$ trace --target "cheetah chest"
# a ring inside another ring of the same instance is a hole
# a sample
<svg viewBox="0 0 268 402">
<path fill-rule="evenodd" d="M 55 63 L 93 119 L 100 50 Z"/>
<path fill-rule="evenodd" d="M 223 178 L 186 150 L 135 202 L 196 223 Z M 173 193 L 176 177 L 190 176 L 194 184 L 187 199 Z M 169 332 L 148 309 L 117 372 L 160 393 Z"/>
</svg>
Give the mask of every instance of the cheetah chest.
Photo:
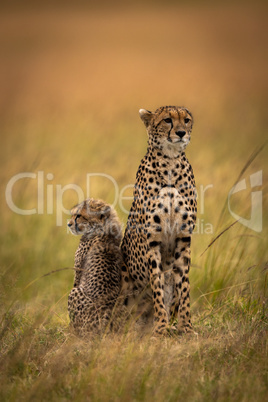
<svg viewBox="0 0 268 402">
<path fill-rule="evenodd" d="M 184 199 L 176 188 L 165 188 L 160 189 L 157 199 L 156 205 L 152 212 L 152 224 L 151 233 L 153 237 L 157 238 L 157 241 L 161 243 L 161 249 L 162 259 L 167 260 L 173 256 L 178 235 L 185 229 L 185 223 L 184 223 L 187 213 Z"/>
<path fill-rule="evenodd" d="M 186 208 L 184 197 L 180 194 L 178 190 L 174 188 L 165 187 L 160 190 L 158 195 L 156 208 L 152 212 L 152 220 L 151 237 L 160 244 L 162 270 L 162 274 L 164 281 L 164 295 L 165 307 L 168 314 L 171 306 L 174 294 L 174 278 L 173 271 L 174 257 L 177 239 L 186 228 L 185 226 Z"/>
</svg>

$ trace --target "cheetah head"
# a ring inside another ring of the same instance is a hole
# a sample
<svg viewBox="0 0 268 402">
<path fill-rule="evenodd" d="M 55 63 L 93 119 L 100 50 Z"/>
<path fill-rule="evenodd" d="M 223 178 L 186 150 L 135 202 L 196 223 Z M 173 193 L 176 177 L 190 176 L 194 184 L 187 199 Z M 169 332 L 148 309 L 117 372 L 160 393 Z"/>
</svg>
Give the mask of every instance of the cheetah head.
<svg viewBox="0 0 268 402">
<path fill-rule="evenodd" d="M 191 137 L 191 133 L 193 125 L 193 118 L 189 110 L 183 107 L 171 106 L 159 107 L 154 113 L 144 109 L 140 109 L 139 112 L 140 116 L 146 127 L 149 137 L 149 145 L 157 149 L 162 150 L 164 154 L 174 155 L 185 150 L 186 146 L 189 144 Z"/>
<path fill-rule="evenodd" d="M 82 235 L 87 238 L 93 237 L 97 235 L 107 235 L 111 236 L 115 238 L 120 242 L 121 238 L 121 226 L 119 220 L 115 211 L 112 207 L 101 200 L 91 198 L 85 200 L 71 209 L 71 218 L 67 224 L 72 234 L 77 235 Z"/>
</svg>

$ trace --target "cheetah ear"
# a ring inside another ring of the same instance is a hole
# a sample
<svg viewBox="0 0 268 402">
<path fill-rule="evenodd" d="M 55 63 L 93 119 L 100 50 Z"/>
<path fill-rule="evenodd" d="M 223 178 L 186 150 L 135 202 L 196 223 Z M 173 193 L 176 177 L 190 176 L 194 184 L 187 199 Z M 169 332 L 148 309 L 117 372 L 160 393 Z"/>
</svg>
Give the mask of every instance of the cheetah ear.
<svg viewBox="0 0 268 402">
<path fill-rule="evenodd" d="M 153 117 L 153 113 L 149 111 L 144 109 L 140 109 L 139 112 L 140 117 L 141 119 L 144 123 L 147 129 L 149 125 L 150 125 L 152 117 Z"/>
</svg>

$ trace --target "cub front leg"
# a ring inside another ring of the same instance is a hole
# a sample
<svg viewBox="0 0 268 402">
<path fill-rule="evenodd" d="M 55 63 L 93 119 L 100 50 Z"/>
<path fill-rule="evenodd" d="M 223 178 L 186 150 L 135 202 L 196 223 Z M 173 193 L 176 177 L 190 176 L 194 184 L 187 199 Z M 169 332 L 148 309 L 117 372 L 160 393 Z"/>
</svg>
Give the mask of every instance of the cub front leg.
<svg viewBox="0 0 268 402">
<path fill-rule="evenodd" d="M 168 328 L 168 316 L 167 312 L 165 308 L 164 299 L 164 275 L 162 274 L 161 253 L 160 249 L 161 247 L 161 242 L 152 240 L 150 239 L 148 242 L 148 250 L 147 255 L 148 261 L 148 265 L 150 277 L 150 283 L 153 295 L 154 314 L 155 328 L 156 333 L 161 334 L 165 334 Z"/>
<path fill-rule="evenodd" d="M 190 290 L 189 275 L 191 256 L 190 244 L 191 244 L 191 236 L 181 236 L 176 239 L 175 257 L 173 269 L 175 286 L 174 287 L 174 293 L 171 311 L 171 315 L 179 320 L 177 326 L 179 332 L 193 332 L 191 321 L 190 308 Z"/>
</svg>

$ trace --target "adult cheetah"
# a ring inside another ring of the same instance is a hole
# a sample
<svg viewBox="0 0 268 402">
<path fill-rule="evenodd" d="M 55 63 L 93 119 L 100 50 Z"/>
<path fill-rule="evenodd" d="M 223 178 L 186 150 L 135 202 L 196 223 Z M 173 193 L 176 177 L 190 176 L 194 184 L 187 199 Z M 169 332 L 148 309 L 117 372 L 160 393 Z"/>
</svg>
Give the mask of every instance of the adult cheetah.
<svg viewBox="0 0 268 402">
<path fill-rule="evenodd" d="M 163 106 L 152 112 L 142 109 L 138 112 L 146 127 L 149 139 L 147 152 L 142 160 L 137 172 L 134 190 L 134 198 L 129 215 L 126 229 L 121 247 L 123 254 L 124 264 L 122 274 L 122 294 L 134 294 L 141 313 L 148 309 L 148 303 L 154 311 L 155 332 L 161 334 L 172 332 L 192 332 L 189 295 L 190 287 L 189 283 L 190 253 L 191 236 L 195 226 L 197 208 L 195 182 L 192 168 L 185 155 L 185 149 L 190 141 L 193 122 L 192 114 L 185 107 L 169 106 Z M 125 304 L 129 303 L 131 297 L 126 297 Z"/>
<path fill-rule="evenodd" d="M 113 310 L 120 291 L 122 259 L 121 251 L 119 246 L 122 236 L 121 229 L 121 225 L 114 209 L 109 205 L 100 200 L 92 199 L 86 200 L 74 207 L 71 211 L 72 217 L 68 223 L 68 227 L 74 235 L 82 235 L 79 246 L 75 254 L 75 276 L 73 288 L 69 294 L 68 303 L 68 308 L 71 325 L 78 335 L 84 336 L 91 332 L 97 334 L 101 334 L 107 327 L 112 328 L 114 323 L 113 318 Z"/>
</svg>

